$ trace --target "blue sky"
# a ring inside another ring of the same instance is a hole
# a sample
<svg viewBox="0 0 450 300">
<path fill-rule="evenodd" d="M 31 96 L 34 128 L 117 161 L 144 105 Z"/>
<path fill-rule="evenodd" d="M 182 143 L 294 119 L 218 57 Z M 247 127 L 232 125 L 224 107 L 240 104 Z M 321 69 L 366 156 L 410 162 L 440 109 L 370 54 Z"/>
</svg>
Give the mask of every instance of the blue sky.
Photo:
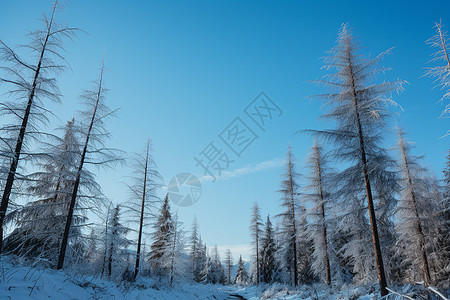
<svg viewBox="0 0 450 300">
<path fill-rule="evenodd" d="M 180 219 L 189 227 L 195 214 L 198 218 L 202 237 L 207 244 L 233 248 L 235 258 L 240 254 L 247 256 L 249 213 L 254 200 L 259 202 L 263 216 L 278 214 L 279 196 L 276 192 L 283 170 L 280 164 L 290 142 L 297 159 L 300 173 L 307 152 L 312 143 L 311 136 L 295 134 L 299 129 L 331 127 L 317 118 L 323 111 L 320 103 L 309 101 L 307 96 L 323 92 L 321 88 L 306 82 L 325 75 L 320 58 L 334 45 L 339 26 L 348 21 L 364 47 L 360 52 L 373 55 L 392 47 L 394 52 L 382 62 L 393 69 L 384 79 L 400 78 L 409 82 L 404 92 L 394 98 L 404 109 L 393 108 L 399 123 L 410 133 L 408 138 L 417 143 L 416 154 L 426 154 L 425 162 L 439 177 L 450 137 L 441 138 L 449 128 L 447 120 L 437 118 L 444 107 L 437 103 L 443 93 L 438 89 L 432 89 L 432 80 L 421 76 L 432 51 L 424 42 L 434 34 L 433 22 L 440 20 L 450 27 L 450 3 L 446 1 L 411 1 L 405 2 L 379 1 L 237 1 L 102 1 L 73 0 L 68 7 L 58 13 L 58 20 L 80 28 L 90 34 L 80 33 L 75 41 L 66 43 L 66 57 L 72 69 L 62 75 L 59 82 L 64 97 L 62 105 L 49 105 L 60 119 L 53 122 L 52 128 L 62 124 L 74 115 L 74 111 L 80 108 L 78 95 L 96 78 L 103 51 L 107 68 L 106 85 L 110 89 L 108 101 L 112 108 L 121 107 L 117 118 L 109 122 L 113 137 L 110 144 L 130 153 L 143 151 L 147 137 L 153 139 L 154 149 L 153 154 L 166 183 L 177 173 L 188 172 L 202 176 L 202 169 L 196 167 L 194 159 L 211 141 L 221 142 L 217 137 L 234 118 L 240 117 L 250 126 L 255 126 L 242 110 L 263 90 L 284 112 L 270 122 L 265 132 L 253 127 L 258 138 L 238 157 L 228 150 L 231 158 L 228 175 L 214 183 L 205 180 L 201 199 L 193 207 L 179 208 Z M 51 6 L 49 1 L 3 1 L 0 5 L 0 38 L 9 45 L 24 43 L 26 32 L 39 26 L 38 17 Z M 122 183 L 131 172 L 127 167 L 97 174 L 106 195 L 116 202 L 127 201 L 127 191 Z M 393 146 L 392 133 L 387 131 L 386 146 Z"/>
</svg>

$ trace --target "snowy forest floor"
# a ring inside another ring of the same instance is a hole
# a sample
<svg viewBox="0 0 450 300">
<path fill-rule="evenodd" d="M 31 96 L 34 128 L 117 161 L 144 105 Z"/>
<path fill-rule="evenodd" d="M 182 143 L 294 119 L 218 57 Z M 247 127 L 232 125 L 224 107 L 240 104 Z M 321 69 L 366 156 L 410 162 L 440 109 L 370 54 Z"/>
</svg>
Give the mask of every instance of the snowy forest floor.
<svg viewBox="0 0 450 300">
<path fill-rule="evenodd" d="M 194 299 L 246 299 L 250 300 L 263 299 L 284 299 L 288 300 L 305 299 L 309 300 L 322 299 L 342 300 L 346 299 L 361 300 L 381 299 L 375 286 L 348 286 L 335 291 L 323 285 L 304 286 L 294 289 L 279 284 L 242 287 L 180 282 L 176 282 L 171 286 L 162 284 L 157 281 L 147 277 L 142 277 L 132 283 L 117 283 L 89 276 L 80 275 L 66 271 L 58 271 L 51 269 L 27 267 L 4 262 L 0 266 L 0 299 L 149 299 L 162 300 L 181 299 L 185 300 Z M 424 291 L 419 286 L 408 285 L 395 288 L 395 290 L 414 299 L 426 299 Z M 408 299 L 391 294 L 386 300 L 399 299 Z M 445 299 L 433 295 L 431 299 Z"/>
</svg>

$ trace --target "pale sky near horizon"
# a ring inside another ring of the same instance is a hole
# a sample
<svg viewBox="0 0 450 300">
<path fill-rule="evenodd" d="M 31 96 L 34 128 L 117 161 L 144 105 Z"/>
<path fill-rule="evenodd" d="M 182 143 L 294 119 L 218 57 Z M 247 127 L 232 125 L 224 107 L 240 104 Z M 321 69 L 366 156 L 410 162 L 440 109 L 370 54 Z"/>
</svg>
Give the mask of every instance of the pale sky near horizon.
<svg viewBox="0 0 450 300">
<path fill-rule="evenodd" d="M 404 92 L 393 97 L 404 109 L 392 108 L 397 120 L 417 145 L 414 154 L 426 156 L 424 162 L 440 178 L 450 137 L 441 138 L 449 128 L 447 120 L 438 118 L 443 106 L 437 102 L 444 93 L 437 88 L 433 89 L 432 79 L 422 77 L 433 50 L 424 42 L 434 34 L 433 24 L 440 19 L 450 29 L 450 1 L 408 1 L 407 5 L 400 1 L 259 1 L 106 1 L 72 0 L 69 5 L 57 14 L 57 19 L 87 32 L 66 43 L 66 58 L 71 67 L 59 80 L 64 103 L 48 105 L 59 118 L 52 121 L 51 128 L 63 125 L 80 107 L 79 94 L 96 78 L 103 52 L 107 69 L 106 86 L 110 89 L 107 100 L 112 108 L 120 108 L 118 116 L 109 123 L 112 136 L 110 145 L 130 153 L 143 151 L 147 138 L 152 139 L 154 157 L 166 184 L 178 173 L 194 173 L 202 182 L 202 196 L 194 206 L 177 208 L 181 221 L 190 229 L 193 216 L 197 216 L 202 239 L 210 246 L 218 245 L 219 249 L 231 248 L 236 260 L 241 254 L 248 259 L 250 209 L 256 200 L 261 206 L 263 218 L 279 213 L 279 197 L 277 193 L 288 143 L 296 156 L 298 172 L 303 172 L 303 163 L 313 140 L 308 135 L 296 134 L 297 130 L 327 128 L 333 125 L 317 118 L 325 111 L 318 102 L 308 100 L 307 96 L 322 93 L 323 89 L 307 82 L 325 75 L 320 58 L 334 45 L 339 27 L 348 21 L 362 44 L 361 54 L 373 56 L 394 46 L 392 53 L 382 64 L 393 69 L 378 81 L 400 78 L 408 81 Z M 49 11 L 50 0 L 18 0 L 0 2 L 0 39 L 9 45 L 25 44 L 27 32 L 38 27 L 41 14 Z M 127 200 L 126 186 L 122 184 L 131 171 L 128 167 L 119 167 L 112 171 L 96 172 L 107 197 L 118 203 Z M 229 165 L 215 182 L 211 182 L 196 161 L 205 149 L 210 150 L 213 144 L 227 156 Z M 266 93 L 269 102 L 279 107 L 262 127 L 246 113 L 246 109 L 261 92 Z M 228 129 L 246 127 L 249 135 L 235 143 L 235 150 L 226 145 Z M 392 147 L 394 142 L 393 132 L 386 132 L 386 147 Z"/>
</svg>

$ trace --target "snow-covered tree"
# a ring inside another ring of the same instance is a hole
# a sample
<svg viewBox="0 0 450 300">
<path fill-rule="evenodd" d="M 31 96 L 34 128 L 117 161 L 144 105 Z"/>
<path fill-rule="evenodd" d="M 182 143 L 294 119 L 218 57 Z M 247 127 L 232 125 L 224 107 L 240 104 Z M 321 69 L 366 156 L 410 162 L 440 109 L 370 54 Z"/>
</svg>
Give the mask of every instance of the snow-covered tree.
<svg viewBox="0 0 450 300">
<path fill-rule="evenodd" d="M 266 221 L 265 228 L 261 241 L 260 259 L 261 277 L 261 282 L 268 283 L 272 283 L 275 278 L 275 274 L 277 266 L 277 263 L 275 259 L 276 251 L 276 247 L 274 239 L 273 229 L 269 214 Z"/>
<path fill-rule="evenodd" d="M 329 173 L 328 163 L 323 154 L 323 150 L 316 140 L 308 157 L 307 166 L 309 170 L 308 185 L 304 187 L 306 191 L 305 196 L 313 203 L 308 213 L 310 220 L 308 224 L 308 236 L 313 242 L 312 263 L 311 267 L 315 275 L 320 277 L 326 284 L 331 285 L 331 273 L 329 249 L 329 241 L 327 237 L 332 229 L 329 219 L 330 192 L 329 189 Z"/>
<path fill-rule="evenodd" d="M 244 263 L 242 259 L 242 256 L 240 255 L 238 263 L 238 267 L 234 281 L 235 284 L 239 286 L 244 286 L 248 284 L 249 283 L 249 279 L 247 271 L 246 271 Z"/>
<path fill-rule="evenodd" d="M 426 75 L 435 79 L 437 86 L 444 90 L 444 94 L 440 101 L 444 104 L 445 104 L 445 108 L 442 113 L 440 117 L 448 117 L 450 110 L 450 103 L 444 103 L 446 101 L 450 98 L 450 76 L 449 41 L 447 31 L 443 29 L 443 25 L 440 21 L 439 23 L 435 23 L 436 34 L 426 42 L 432 47 L 438 50 L 433 54 L 433 57 L 430 63 L 436 64 L 435 66 L 427 68 Z"/>
<path fill-rule="evenodd" d="M 219 283 L 221 284 L 225 283 L 226 278 L 225 273 L 225 271 L 220 260 L 220 256 L 218 252 L 217 246 L 215 246 L 212 251 L 211 255 L 207 256 L 207 261 L 204 268 L 203 272 L 204 280 L 205 283 L 210 283 L 215 284 Z"/>
<path fill-rule="evenodd" d="M 282 195 L 282 204 L 283 212 L 276 216 L 281 217 L 280 240 L 280 245 L 278 255 L 281 266 L 284 271 L 289 277 L 289 282 L 296 286 L 298 283 L 298 261 L 297 257 L 298 253 L 298 236 L 296 215 L 297 217 L 297 200 L 298 190 L 297 179 L 298 175 L 295 170 L 294 159 L 289 145 L 287 156 L 287 162 L 286 171 L 283 175 L 285 179 L 281 183 L 281 188 L 279 191 Z"/>
<path fill-rule="evenodd" d="M 61 98 L 56 78 L 65 68 L 65 61 L 63 55 L 63 40 L 67 38 L 73 38 L 77 29 L 57 24 L 55 16 L 59 1 L 55 1 L 52 8 L 50 18 L 44 14 L 42 19 L 43 25 L 41 29 L 32 32 L 28 35 L 31 39 L 29 43 L 20 47 L 28 50 L 27 54 L 37 60 L 33 63 L 29 62 L 16 51 L 0 40 L 0 60 L 4 63 L 1 67 L 0 83 L 4 83 L 12 87 L 8 92 L 14 99 L 10 101 L 0 103 L 0 113 L 2 119 L 11 122 L 0 129 L 0 157 L 3 165 L 0 169 L 2 181 L 2 198 L 0 206 L 0 253 L 2 249 L 3 235 L 3 225 L 10 198 L 13 192 L 14 181 L 20 175 L 19 160 L 30 158 L 32 151 L 25 151 L 32 140 L 38 140 L 42 133 L 39 128 L 42 124 L 48 123 L 50 113 L 46 108 L 48 101 L 60 102 Z"/>
<path fill-rule="evenodd" d="M 57 269 L 61 269 L 63 266 L 73 217 L 74 209 L 77 204 L 78 194 L 83 172 L 86 168 L 86 165 L 94 165 L 97 167 L 107 167 L 121 160 L 116 153 L 116 150 L 105 146 L 106 139 L 110 138 L 110 134 L 106 128 L 105 122 L 114 114 L 105 104 L 105 97 L 107 91 L 104 86 L 104 61 L 103 59 L 100 71 L 99 79 L 93 83 L 93 88 L 84 92 L 82 96 L 86 106 L 86 110 L 81 112 L 81 122 L 78 129 L 84 140 L 82 147 L 81 155 L 78 161 L 78 165 L 69 204 L 67 216 L 65 223 L 64 231 L 59 253 Z"/>
<path fill-rule="evenodd" d="M 107 263 L 108 277 L 111 278 L 113 267 L 113 263 L 123 257 L 124 248 L 129 245 L 129 241 L 126 237 L 127 232 L 128 234 L 129 229 L 121 224 L 121 218 L 120 205 L 116 205 L 112 211 L 108 226 L 109 230 L 107 238 L 108 244 L 108 256 Z"/>
<path fill-rule="evenodd" d="M 204 267 L 204 262 L 202 256 L 202 249 L 203 247 L 201 239 L 199 235 L 197 217 L 194 218 L 192 225 L 190 241 L 190 255 L 192 275 L 193 280 L 197 282 L 202 282 L 202 277 L 201 273 Z"/>
<path fill-rule="evenodd" d="M 190 277 L 185 275 L 188 270 L 187 266 L 189 265 L 189 262 L 185 255 L 184 233 L 181 222 L 178 219 L 178 213 L 175 214 L 174 221 L 174 225 L 173 234 L 171 242 L 169 246 L 170 266 L 170 283 L 172 284 L 174 280 L 175 276 L 184 277 Z"/>
<path fill-rule="evenodd" d="M 226 277 L 226 284 L 228 284 L 228 285 L 232 283 L 231 273 L 233 266 L 233 259 L 232 254 L 230 249 L 226 249 L 225 254 L 225 259 Z"/>
<path fill-rule="evenodd" d="M 151 147 L 150 139 L 147 143 L 144 154 L 142 156 L 137 154 L 133 160 L 133 174 L 132 178 L 133 184 L 128 186 L 131 194 L 130 200 L 125 205 L 131 221 L 138 224 L 138 229 L 136 259 L 134 273 L 134 277 L 136 277 L 139 271 L 139 267 L 141 259 L 141 253 L 142 239 L 146 226 L 151 225 L 148 221 L 155 217 L 155 204 L 159 201 L 156 192 L 161 185 L 162 178 L 156 168 L 156 165 L 153 158 L 150 153 Z"/>
<path fill-rule="evenodd" d="M 170 274 L 171 258 L 170 252 L 173 238 L 175 232 L 173 219 L 170 211 L 169 198 L 167 194 L 159 211 L 158 220 L 154 223 L 153 241 L 149 255 L 149 262 L 152 270 L 156 275 L 165 276 Z"/>
<path fill-rule="evenodd" d="M 325 59 L 326 69 L 335 71 L 317 82 L 330 88 L 328 93 L 316 96 L 325 99 L 329 112 L 322 117 L 336 121 L 337 129 L 314 132 L 336 146 L 335 150 L 330 154 L 346 167 L 340 174 L 338 183 L 341 188 L 339 192 L 342 198 L 342 206 L 346 209 L 340 230 L 349 236 L 351 244 L 347 244 L 343 250 L 352 262 L 357 281 L 368 281 L 372 276 L 371 268 L 376 267 L 382 296 L 387 294 L 385 273 L 378 231 L 377 219 L 375 214 L 374 193 L 372 185 L 376 185 L 378 180 L 387 169 L 386 164 L 391 161 L 388 154 L 381 144 L 387 121 L 391 114 L 387 109 L 387 104 L 394 103 L 390 94 L 401 89 L 402 81 L 385 81 L 379 85 L 375 81 L 375 75 L 386 69 L 376 67 L 386 52 L 373 59 L 368 59 L 356 52 L 360 47 L 345 23 L 339 31 L 337 44 Z M 369 252 L 366 245 L 373 241 L 373 253 Z M 368 210 L 370 226 L 366 219 L 365 206 Z M 363 205 L 366 199 L 367 206 Z"/>
<path fill-rule="evenodd" d="M 405 138 L 405 133 L 398 127 L 398 148 L 401 156 L 400 163 L 400 170 L 402 174 L 401 195 L 397 208 L 397 215 L 398 219 L 397 226 L 399 249 L 406 258 L 405 262 L 408 266 L 409 279 L 412 281 L 423 280 L 425 285 L 429 285 L 431 281 L 429 260 L 427 250 L 427 244 L 429 240 L 426 236 L 424 225 L 424 221 L 428 216 L 424 213 L 429 209 L 428 205 L 432 204 L 427 201 L 426 192 L 428 183 L 426 179 L 427 170 L 422 167 L 419 163 L 420 158 L 410 154 L 412 146 Z"/>
<path fill-rule="evenodd" d="M 80 147 L 74 126 L 73 119 L 63 128 L 64 133 L 63 139 L 53 136 L 42 151 L 46 155 L 40 157 L 35 165 L 38 171 L 28 175 L 26 193 L 32 199 L 29 203 L 12 211 L 8 215 L 8 219 L 15 222 L 15 230 L 5 239 L 5 250 L 47 260 L 51 265 L 55 264 L 58 248 L 61 242 L 70 199 L 74 184 L 80 151 Z M 82 174 L 82 179 L 73 221 L 76 226 L 71 229 L 69 243 L 72 257 L 83 254 L 72 252 L 78 247 L 73 247 L 75 241 L 81 242 L 81 228 L 86 220 L 86 212 L 96 206 L 95 202 L 103 197 L 99 186 L 96 182 L 92 173 L 85 170 Z"/>
<path fill-rule="evenodd" d="M 261 283 L 260 282 L 260 263 L 259 254 L 260 248 L 259 244 L 262 232 L 261 226 L 263 225 L 261 219 L 259 205 L 255 202 L 252 208 L 252 215 L 250 223 L 250 231 L 252 239 L 251 243 L 253 247 L 254 251 L 254 260 L 252 261 L 251 276 L 252 280 L 257 284 Z"/>
</svg>

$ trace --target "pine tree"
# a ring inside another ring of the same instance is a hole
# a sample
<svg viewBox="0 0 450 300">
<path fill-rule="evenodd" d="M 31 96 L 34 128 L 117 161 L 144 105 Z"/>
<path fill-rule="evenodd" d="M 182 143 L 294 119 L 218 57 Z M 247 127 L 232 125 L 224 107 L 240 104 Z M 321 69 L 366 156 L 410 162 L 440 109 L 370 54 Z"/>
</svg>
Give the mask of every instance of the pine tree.
<svg viewBox="0 0 450 300">
<path fill-rule="evenodd" d="M 85 164 L 92 164 L 98 167 L 107 167 L 121 160 L 117 155 L 115 149 L 105 147 L 104 142 L 111 136 L 105 127 L 105 121 L 115 113 L 104 104 L 106 91 L 104 87 L 104 59 L 101 66 L 99 79 L 94 82 L 94 86 L 92 90 L 86 90 L 82 96 L 87 107 L 86 111 L 82 112 L 82 118 L 84 121 L 80 124 L 79 132 L 84 135 L 84 141 L 83 148 L 77 169 L 72 191 L 62 240 L 58 260 L 57 270 L 63 268 L 69 236 L 69 233 L 72 225 L 73 213 L 77 203 L 77 197 L 79 190 L 82 175 L 85 170 Z"/>
<path fill-rule="evenodd" d="M 311 219 L 308 225 L 308 234 L 313 243 L 313 250 L 312 254 L 313 258 L 312 269 L 315 275 L 320 276 L 328 286 L 331 284 L 331 271 L 329 253 L 329 242 L 327 236 L 330 234 L 326 231 L 330 231 L 330 223 L 328 220 L 328 209 L 326 207 L 330 201 L 329 184 L 327 161 L 323 155 L 323 149 L 318 144 L 316 139 L 312 148 L 306 165 L 310 169 L 309 184 L 304 188 L 309 192 L 305 195 L 313 202 L 313 206 L 309 210 L 309 215 Z"/>
<path fill-rule="evenodd" d="M 141 257 L 141 253 L 142 237 L 144 233 L 144 229 L 148 224 L 144 223 L 154 216 L 155 205 L 158 200 L 156 193 L 162 179 L 160 174 L 156 169 L 156 165 L 153 158 L 150 153 L 151 147 L 150 139 L 148 141 L 143 155 L 136 155 L 133 161 L 133 174 L 132 178 L 133 184 L 128 186 L 130 191 L 131 196 L 125 207 L 126 207 L 128 213 L 131 217 L 131 221 L 138 223 L 138 234 L 135 266 L 134 273 L 135 279 L 138 273 Z"/>
<path fill-rule="evenodd" d="M 253 264 L 254 264 L 253 268 L 254 272 L 254 280 L 256 284 L 260 284 L 260 267 L 259 250 L 260 252 L 259 242 L 261 237 L 262 229 L 261 231 L 262 224 L 260 214 L 260 210 L 258 205 L 255 201 L 252 211 L 252 216 L 250 226 L 250 230 L 252 238 L 252 244 L 254 248 L 254 260 Z"/>
<path fill-rule="evenodd" d="M 280 255 L 280 261 L 284 270 L 289 274 L 290 282 L 297 286 L 298 282 L 298 266 L 299 266 L 297 257 L 298 253 L 297 246 L 298 248 L 298 242 L 297 240 L 298 236 L 296 216 L 297 214 L 297 203 L 298 187 L 296 179 L 297 179 L 298 175 L 295 170 L 294 159 L 289 145 L 288 147 L 286 172 L 284 175 L 285 179 L 281 183 L 281 190 L 278 191 L 282 194 L 282 201 L 281 205 L 284 211 L 277 216 L 282 218 L 280 234 L 281 234 Z"/>
<path fill-rule="evenodd" d="M 275 280 L 276 264 L 275 255 L 276 249 L 272 224 L 270 220 L 270 216 L 268 214 L 265 228 L 264 235 L 261 242 L 260 258 L 261 274 L 261 281 L 267 283 L 271 283 Z"/>
<path fill-rule="evenodd" d="M 249 280 L 247 272 L 241 255 L 240 256 L 238 263 L 238 267 L 236 275 L 234 281 L 234 283 L 240 286 L 243 286 L 247 285 Z"/>
<path fill-rule="evenodd" d="M 345 202 L 344 207 L 351 209 L 346 215 L 353 215 L 354 221 L 343 219 L 342 224 L 349 225 L 341 229 L 351 236 L 354 245 L 349 245 L 344 249 L 353 261 L 355 270 L 359 271 L 360 280 L 371 275 L 369 263 L 374 260 L 371 255 L 364 253 L 371 234 L 375 258 L 375 263 L 382 296 L 387 295 L 386 280 L 378 231 L 377 219 L 375 215 L 374 194 L 372 186 L 385 170 L 386 162 L 390 160 L 386 151 L 381 145 L 385 125 L 390 114 L 386 108 L 386 104 L 393 103 L 390 94 L 401 89 L 402 81 L 374 83 L 373 79 L 376 74 L 385 70 L 376 66 L 386 52 L 373 59 L 367 59 L 356 53 L 359 46 L 345 23 L 341 28 L 338 38 L 338 45 L 333 48 L 325 60 L 327 69 L 336 69 L 336 72 L 328 75 L 322 80 L 317 82 L 329 87 L 330 92 L 319 96 L 327 101 L 330 112 L 322 117 L 337 121 L 337 129 L 333 130 L 316 131 L 317 134 L 336 145 L 336 149 L 331 154 L 339 161 L 350 165 L 340 173 L 340 192 Z M 365 231 L 366 226 L 365 215 L 362 211 L 364 198 L 366 199 L 370 223 L 370 231 Z"/>
<path fill-rule="evenodd" d="M 3 246 L 3 225 L 15 179 L 19 175 L 18 168 L 20 159 L 30 158 L 31 152 L 22 155 L 31 138 L 38 139 L 41 134 L 38 128 L 40 124 L 47 123 L 49 113 L 46 109 L 46 100 L 59 102 L 61 97 L 55 75 L 61 73 L 65 68 L 64 58 L 61 54 L 63 40 L 67 38 L 72 39 L 77 29 L 59 25 L 54 18 L 59 1 L 54 1 L 50 18 L 43 14 L 43 28 L 32 32 L 28 35 L 31 39 L 30 43 L 24 46 L 32 56 L 38 58 L 37 63 L 29 63 L 14 50 L 6 45 L 3 41 L 0 41 L 0 59 L 6 64 L 1 68 L 11 77 L 0 77 L 0 82 L 11 85 L 12 89 L 8 93 L 16 98 L 11 102 L 0 103 L 0 114 L 6 119 L 17 122 L 4 127 L 0 129 L 0 158 L 10 167 L 2 168 L 7 174 L 4 179 L 4 185 L 0 209 L 0 254 Z"/>
<path fill-rule="evenodd" d="M 153 271 L 159 275 L 168 275 L 170 272 L 170 264 L 171 260 L 170 251 L 170 247 L 172 243 L 174 232 L 174 225 L 172 217 L 170 210 L 169 201 L 168 195 L 166 195 L 159 213 L 158 219 L 154 225 L 153 241 L 149 255 L 149 262 Z"/>
</svg>

